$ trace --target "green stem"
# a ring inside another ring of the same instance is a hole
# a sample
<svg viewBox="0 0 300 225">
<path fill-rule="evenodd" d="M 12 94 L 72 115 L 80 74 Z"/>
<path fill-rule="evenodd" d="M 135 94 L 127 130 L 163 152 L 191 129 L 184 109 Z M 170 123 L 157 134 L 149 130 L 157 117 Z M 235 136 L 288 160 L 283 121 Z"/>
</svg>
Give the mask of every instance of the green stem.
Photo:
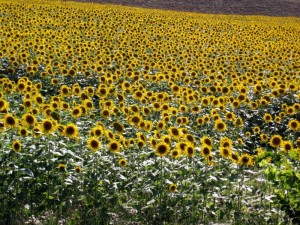
<svg viewBox="0 0 300 225">
<path fill-rule="evenodd" d="M 163 185 L 163 159 L 161 156 L 160 162 L 161 178 L 161 186 L 160 190 L 161 188 L 159 195 L 159 205 L 160 211 L 159 209 L 160 215 L 160 224 L 162 224 L 162 201 Z"/>
</svg>

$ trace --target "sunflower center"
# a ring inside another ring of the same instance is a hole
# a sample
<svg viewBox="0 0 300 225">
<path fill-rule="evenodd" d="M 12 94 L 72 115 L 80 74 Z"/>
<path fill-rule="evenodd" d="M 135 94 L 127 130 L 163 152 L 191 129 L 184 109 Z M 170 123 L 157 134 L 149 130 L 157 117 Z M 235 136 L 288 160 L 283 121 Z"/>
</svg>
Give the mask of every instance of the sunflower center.
<svg viewBox="0 0 300 225">
<path fill-rule="evenodd" d="M 166 146 L 162 145 L 161 144 L 158 148 L 158 152 L 161 154 L 163 154 L 167 152 L 167 150 Z"/>
<path fill-rule="evenodd" d="M 75 133 L 75 131 L 74 127 L 67 127 L 66 132 L 67 134 L 71 135 Z"/>
</svg>

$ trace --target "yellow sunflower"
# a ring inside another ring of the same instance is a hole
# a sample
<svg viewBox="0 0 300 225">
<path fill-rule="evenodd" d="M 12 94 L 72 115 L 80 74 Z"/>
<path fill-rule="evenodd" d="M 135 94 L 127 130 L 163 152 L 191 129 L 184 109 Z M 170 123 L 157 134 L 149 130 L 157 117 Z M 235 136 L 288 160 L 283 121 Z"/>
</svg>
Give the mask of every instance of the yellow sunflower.
<svg viewBox="0 0 300 225">
<path fill-rule="evenodd" d="M 161 156 L 159 157 L 163 157 L 165 156 L 169 153 L 169 149 L 170 149 L 169 145 L 164 142 L 162 142 L 158 143 L 155 147 L 155 151 L 156 155 Z"/>
<path fill-rule="evenodd" d="M 87 142 L 87 144 L 88 148 L 94 152 L 98 151 L 100 148 L 100 142 L 97 138 L 93 137 L 90 137 Z"/>
</svg>

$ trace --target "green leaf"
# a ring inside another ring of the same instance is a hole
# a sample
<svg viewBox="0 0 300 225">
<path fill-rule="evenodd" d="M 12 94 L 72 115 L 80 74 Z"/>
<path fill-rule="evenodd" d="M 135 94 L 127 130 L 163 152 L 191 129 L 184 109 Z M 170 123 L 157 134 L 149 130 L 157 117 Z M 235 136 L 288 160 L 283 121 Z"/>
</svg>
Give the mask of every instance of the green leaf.
<svg viewBox="0 0 300 225">
<path fill-rule="evenodd" d="M 34 175 L 32 171 L 30 169 L 26 168 L 21 168 L 20 171 L 21 172 L 31 177 L 34 177 Z"/>
</svg>

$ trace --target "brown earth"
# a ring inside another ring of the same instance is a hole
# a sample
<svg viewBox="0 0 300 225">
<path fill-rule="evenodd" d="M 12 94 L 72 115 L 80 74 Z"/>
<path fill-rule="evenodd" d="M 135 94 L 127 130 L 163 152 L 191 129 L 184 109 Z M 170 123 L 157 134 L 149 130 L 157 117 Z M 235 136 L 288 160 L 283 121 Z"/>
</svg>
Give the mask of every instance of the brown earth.
<svg viewBox="0 0 300 225">
<path fill-rule="evenodd" d="M 106 3 L 140 7 L 147 8 L 154 8 L 171 10 L 195 12 L 206 13 L 229 14 L 254 15 L 284 16 L 291 16 L 300 17 L 300 0 L 80 0 L 78 1 L 89 2 Z"/>
</svg>

